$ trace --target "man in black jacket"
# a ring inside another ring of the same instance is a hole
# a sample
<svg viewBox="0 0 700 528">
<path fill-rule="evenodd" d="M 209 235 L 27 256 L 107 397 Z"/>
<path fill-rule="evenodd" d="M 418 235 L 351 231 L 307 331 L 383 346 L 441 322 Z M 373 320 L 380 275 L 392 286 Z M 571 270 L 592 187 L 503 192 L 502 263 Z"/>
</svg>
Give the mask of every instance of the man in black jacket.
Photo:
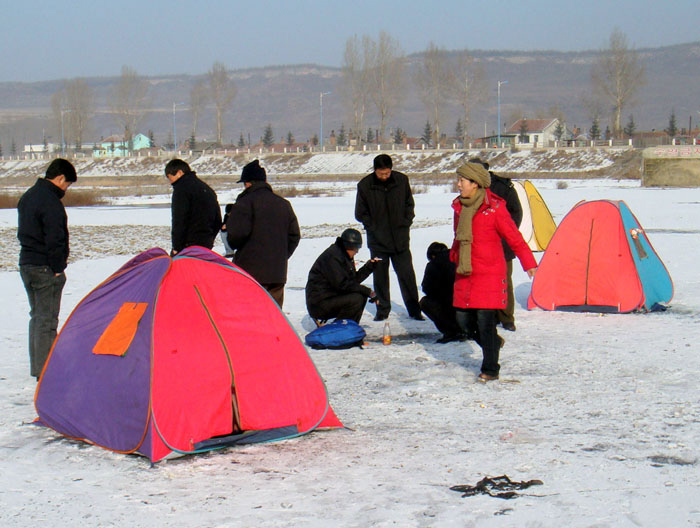
<svg viewBox="0 0 700 528">
<path fill-rule="evenodd" d="M 309 273 L 305 290 L 307 309 L 311 317 L 317 320 L 342 319 L 351 319 L 359 323 L 367 301 L 374 298 L 374 292 L 369 288 L 361 284 L 372 272 L 377 262 L 376 260 L 370 260 L 358 270 L 355 269 L 354 257 L 362 246 L 362 237 L 359 231 L 347 228 L 336 241 L 317 258 Z"/>
<path fill-rule="evenodd" d="M 404 303 L 410 317 L 417 320 L 424 320 L 418 301 L 418 292 L 410 248 L 410 229 L 414 216 L 414 202 L 408 178 L 405 174 L 392 170 L 392 158 L 384 153 L 374 158 L 374 172 L 366 176 L 358 183 L 355 208 L 355 218 L 363 224 L 368 236 L 368 246 L 373 258 L 381 258 L 374 271 L 374 286 L 378 300 L 375 321 L 387 319 L 391 309 L 389 281 L 389 259 L 396 273 Z"/>
<path fill-rule="evenodd" d="M 58 158 L 50 163 L 43 179 L 39 179 L 20 199 L 18 205 L 18 228 L 17 235 L 21 247 L 19 259 L 20 274 L 27 293 L 30 307 L 29 340 L 30 372 L 38 381 L 57 333 L 58 320 L 62 290 L 66 281 L 65 271 L 69 254 L 69 237 L 66 212 L 61 200 L 69 186 L 77 180 L 76 170 L 68 160 Z"/>
<path fill-rule="evenodd" d="M 290 203 L 285 199 L 275 194 L 266 180 L 266 172 L 257 159 L 243 167 L 240 183 L 244 182 L 245 189 L 237 198 L 230 211 L 226 225 L 228 243 L 235 252 L 233 262 L 254 277 L 270 294 L 281 308 L 284 300 L 284 288 L 287 278 L 288 261 L 299 244 L 300 236 L 298 221 Z"/>
<path fill-rule="evenodd" d="M 455 277 L 455 264 L 449 259 L 449 248 L 442 242 L 432 242 L 427 250 L 428 263 L 426 267 L 421 287 L 425 295 L 420 301 L 420 305 L 423 312 L 428 318 L 432 320 L 436 327 L 443 335 L 436 343 L 446 343 L 454 341 L 463 341 L 467 338 L 457 323 L 453 303 L 453 296 Z"/>
<path fill-rule="evenodd" d="M 173 188 L 171 208 L 172 242 L 172 257 L 188 246 L 201 246 L 212 250 L 214 241 L 222 226 L 221 210 L 214 190 L 196 176 L 187 163 L 179 159 L 173 159 L 166 164 L 164 171 Z"/>
<path fill-rule="evenodd" d="M 506 208 L 517 227 L 519 227 L 522 220 L 522 208 L 517 193 L 511 180 L 500 176 L 489 170 L 488 162 L 475 158 L 469 161 L 481 164 L 487 170 L 491 176 L 491 182 L 490 189 L 493 193 L 502 198 L 506 201 Z M 511 331 L 515 331 L 514 312 L 515 305 L 513 284 L 512 281 L 513 261 L 515 254 L 503 239 L 502 242 L 507 269 L 507 304 L 506 308 L 497 310 L 497 314 L 498 320 L 504 329 Z"/>
</svg>

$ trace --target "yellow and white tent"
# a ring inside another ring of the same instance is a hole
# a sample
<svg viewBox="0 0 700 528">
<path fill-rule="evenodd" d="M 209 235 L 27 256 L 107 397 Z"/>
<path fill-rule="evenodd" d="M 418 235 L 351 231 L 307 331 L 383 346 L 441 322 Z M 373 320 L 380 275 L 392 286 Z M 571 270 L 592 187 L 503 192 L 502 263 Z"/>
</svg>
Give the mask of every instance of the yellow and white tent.
<svg viewBox="0 0 700 528">
<path fill-rule="evenodd" d="M 556 229 L 556 225 L 550 212 L 546 204 L 540 194 L 532 183 L 528 179 L 522 182 L 513 180 L 513 183 L 522 207 L 523 215 L 519 230 L 532 251 L 544 251 L 549 243 Z"/>
</svg>

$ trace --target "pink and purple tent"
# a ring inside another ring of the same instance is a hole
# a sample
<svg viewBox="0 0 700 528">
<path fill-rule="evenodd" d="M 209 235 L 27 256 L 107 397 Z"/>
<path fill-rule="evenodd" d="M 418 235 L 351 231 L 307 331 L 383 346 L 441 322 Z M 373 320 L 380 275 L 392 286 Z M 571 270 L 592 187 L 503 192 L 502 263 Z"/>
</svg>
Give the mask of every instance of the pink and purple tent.
<svg viewBox="0 0 700 528">
<path fill-rule="evenodd" d="M 276 303 L 252 277 L 219 255 L 200 247 L 189 247 L 173 258 L 158 247 L 139 254 L 98 286 L 78 304 L 59 333 L 41 377 L 35 399 L 38 421 L 62 434 L 122 453 L 140 452 L 154 462 L 172 453 L 194 453 L 237 443 L 261 442 L 297 436 L 321 427 L 343 427 L 330 406 L 325 387 L 305 347 Z"/>
</svg>

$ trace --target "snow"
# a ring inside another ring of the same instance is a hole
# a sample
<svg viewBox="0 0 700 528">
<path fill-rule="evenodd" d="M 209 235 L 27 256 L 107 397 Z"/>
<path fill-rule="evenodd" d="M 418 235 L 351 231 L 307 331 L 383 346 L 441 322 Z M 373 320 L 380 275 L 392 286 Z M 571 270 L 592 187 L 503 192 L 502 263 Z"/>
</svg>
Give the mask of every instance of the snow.
<svg viewBox="0 0 700 528">
<path fill-rule="evenodd" d="M 700 526 L 699 472 L 700 418 L 697 379 L 700 369 L 697 346 L 700 335 L 700 280 L 696 267 L 700 227 L 700 189 L 645 189 L 625 181 L 568 181 L 566 190 L 549 181 L 534 181 L 558 222 L 579 199 L 623 199 L 637 216 L 674 280 L 676 296 L 665 313 L 609 315 L 527 311 L 524 307 L 531 282 L 516 264 L 516 333 L 500 331 L 507 342 L 501 354 L 502 380 L 484 385 L 476 382 L 482 352 L 473 342 L 438 345 L 433 324 L 408 319 L 392 272 L 392 345 L 381 345 L 382 324 L 372 321 L 373 307 L 362 317 L 369 343 L 364 349 L 310 352 L 326 384 L 334 410 L 349 429 L 316 432 L 297 439 L 169 460 L 152 467 L 143 457 L 116 454 L 28 424 L 36 417 L 32 402 L 35 384 L 29 373 L 26 343 L 28 314 L 26 295 L 17 271 L 1 271 L 0 339 L 3 364 L 0 386 L 0 521 L 2 527 L 49 526 L 210 526 L 417 526 Z M 313 327 L 304 307 L 304 286 L 311 263 L 345 225 L 356 225 L 353 217 L 354 193 L 339 196 L 291 199 L 305 235 L 291 260 L 284 311 L 301 337 Z M 412 231 L 413 258 L 419 283 L 425 266 L 425 249 L 432 240 L 451 241 L 450 192 L 439 187 L 416 197 L 416 227 Z M 170 209 L 153 207 L 93 207 L 68 210 L 70 226 L 159 226 L 167 231 Z M 81 298 L 129 258 L 132 254 L 71 261 L 61 311 L 61 325 Z M 484 496 L 463 498 L 448 487 L 504 474 L 515 480 L 540 479 L 543 483 L 508 501 Z M 16 212 L 0 210 L 0 227 L 15 227 Z M 368 259 L 366 247 L 358 259 Z"/>
</svg>

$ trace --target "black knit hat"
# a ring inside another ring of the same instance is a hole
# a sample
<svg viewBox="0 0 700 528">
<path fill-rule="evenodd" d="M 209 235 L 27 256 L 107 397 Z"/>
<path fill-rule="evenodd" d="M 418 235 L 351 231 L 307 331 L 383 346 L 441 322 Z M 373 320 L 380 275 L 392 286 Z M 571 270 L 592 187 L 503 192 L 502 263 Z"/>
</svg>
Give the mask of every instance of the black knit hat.
<svg viewBox="0 0 700 528">
<path fill-rule="evenodd" d="M 256 159 L 244 166 L 242 170 L 241 179 L 237 183 L 245 182 L 260 181 L 266 181 L 266 172 L 264 168 L 259 165 L 259 160 Z"/>
</svg>

